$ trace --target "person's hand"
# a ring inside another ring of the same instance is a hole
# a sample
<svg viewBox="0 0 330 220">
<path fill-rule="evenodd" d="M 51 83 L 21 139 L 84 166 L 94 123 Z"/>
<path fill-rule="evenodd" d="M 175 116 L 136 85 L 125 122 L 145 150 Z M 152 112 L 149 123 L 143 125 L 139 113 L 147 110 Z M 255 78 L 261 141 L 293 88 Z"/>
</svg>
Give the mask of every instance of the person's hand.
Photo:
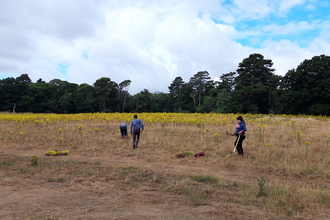
<svg viewBox="0 0 330 220">
<path fill-rule="evenodd" d="M 226 132 L 227 135 L 234 136 L 236 134 L 234 133 L 230 133 Z"/>
</svg>

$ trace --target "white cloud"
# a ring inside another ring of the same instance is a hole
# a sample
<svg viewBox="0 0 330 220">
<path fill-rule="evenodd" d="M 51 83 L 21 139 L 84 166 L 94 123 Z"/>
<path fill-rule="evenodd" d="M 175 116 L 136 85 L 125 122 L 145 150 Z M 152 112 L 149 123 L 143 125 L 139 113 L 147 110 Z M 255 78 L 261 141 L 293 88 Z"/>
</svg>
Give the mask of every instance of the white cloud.
<svg viewBox="0 0 330 220">
<path fill-rule="evenodd" d="M 184 0 L 179 2 L 175 0 L 162 1 L 158 0 L 115 0 L 111 1 L 73 0 L 65 3 L 54 0 L 45 1 L 37 0 L 18 3 L 14 1 L 0 1 L 0 73 L 16 77 L 26 72 L 34 82 L 40 78 L 47 81 L 57 78 L 74 83 L 87 83 L 91 85 L 100 77 L 108 77 L 118 83 L 129 78 L 132 82 L 129 93 L 134 94 L 146 88 L 153 92 L 159 91 L 168 92 L 168 87 L 177 76 L 181 76 L 186 82 L 199 71 L 208 71 L 213 79 L 237 69 L 239 62 L 253 53 L 261 53 L 268 59 L 272 59 L 279 74 L 283 74 L 289 69 L 295 68 L 302 61 L 316 55 L 329 53 L 329 25 L 321 20 L 309 21 L 288 21 L 280 25 L 276 22 L 258 26 L 249 26 L 249 22 L 268 19 L 279 11 L 284 13 L 299 5 L 309 4 L 311 9 L 314 3 L 309 1 L 287 0 L 288 1 L 236 0 L 231 2 L 212 0 L 201 1 L 195 0 Z M 322 28 L 321 34 L 313 39 L 306 47 L 301 48 L 298 42 L 287 40 L 284 36 L 307 33 Z M 242 46 L 236 39 L 251 41 L 253 46 Z M 67 65 L 67 73 L 59 71 L 58 65 Z M 269 40 L 276 35 L 280 40 Z"/>
<path fill-rule="evenodd" d="M 284 14 L 286 13 L 291 9 L 296 6 L 304 4 L 306 2 L 311 1 L 309 0 L 282 0 L 281 2 L 280 0 L 279 9 L 279 13 Z"/>
<path fill-rule="evenodd" d="M 305 21 L 301 21 L 299 22 L 289 22 L 283 25 L 280 25 L 272 24 L 262 27 L 261 30 L 264 34 L 269 34 L 275 36 L 277 36 L 282 35 L 282 36 L 290 34 L 295 34 L 308 31 L 314 30 L 320 26 L 321 24 L 317 21 L 315 21 L 311 23 Z"/>
<path fill-rule="evenodd" d="M 268 15 L 272 10 L 272 9 L 269 4 L 268 1 L 262 0 L 233 0 L 234 4 L 238 7 L 233 11 L 237 16 L 240 20 L 243 19 L 247 19 L 252 20 L 262 18 Z"/>
<path fill-rule="evenodd" d="M 324 54 L 329 56 L 330 50 L 330 22 L 324 22 L 324 25 L 319 36 L 312 41 L 308 49 L 311 51 L 314 51 L 318 53 L 319 54 Z"/>
<path fill-rule="evenodd" d="M 305 9 L 309 11 L 312 11 L 317 9 L 317 7 L 316 6 L 312 4 L 309 4 L 305 6 Z"/>
<path fill-rule="evenodd" d="M 307 50 L 300 48 L 298 44 L 294 42 L 288 40 L 274 41 L 270 41 L 266 40 L 262 45 L 263 49 L 260 50 L 260 53 L 263 54 L 265 59 L 271 59 L 275 65 L 273 67 L 276 69 L 275 74 L 284 76 L 287 71 L 297 67 L 304 59 L 308 59 L 312 58 L 313 54 Z"/>
</svg>

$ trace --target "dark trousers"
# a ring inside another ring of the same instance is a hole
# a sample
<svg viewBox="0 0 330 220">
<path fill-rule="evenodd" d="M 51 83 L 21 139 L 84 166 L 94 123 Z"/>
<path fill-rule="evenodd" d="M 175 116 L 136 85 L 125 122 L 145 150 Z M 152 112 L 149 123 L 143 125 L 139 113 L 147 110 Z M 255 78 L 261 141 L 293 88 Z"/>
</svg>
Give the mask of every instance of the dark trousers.
<svg viewBox="0 0 330 220">
<path fill-rule="evenodd" d="M 133 149 L 137 148 L 138 146 L 139 141 L 140 137 L 140 129 L 134 129 L 133 132 Z"/>
<path fill-rule="evenodd" d="M 237 135 L 237 137 L 234 143 L 234 146 L 236 146 L 236 149 L 238 153 L 238 155 L 242 155 L 243 156 L 244 154 L 242 146 L 242 144 L 245 138 L 245 135 Z"/>
<path fill-rule="evenodd" d="M 127 135 L 127 127 L 120 127 L 121 135 L 122 138 L 125 138 Z"/>
</svg>

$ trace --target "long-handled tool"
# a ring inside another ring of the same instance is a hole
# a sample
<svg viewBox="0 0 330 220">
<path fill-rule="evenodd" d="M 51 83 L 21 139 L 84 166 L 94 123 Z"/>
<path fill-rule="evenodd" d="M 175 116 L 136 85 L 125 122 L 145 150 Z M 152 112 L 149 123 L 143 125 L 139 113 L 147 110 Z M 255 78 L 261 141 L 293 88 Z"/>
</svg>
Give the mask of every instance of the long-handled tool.
<svg viewBox="0 0 330 220">
<path fill-rule="evenodd" d="M 239 135 L 239 136 L 236 143 L 235 147 L 232 152 L 235 153 L 236 152 L 236 148 L 240 139 L 241 135 Z"/>
</svg>

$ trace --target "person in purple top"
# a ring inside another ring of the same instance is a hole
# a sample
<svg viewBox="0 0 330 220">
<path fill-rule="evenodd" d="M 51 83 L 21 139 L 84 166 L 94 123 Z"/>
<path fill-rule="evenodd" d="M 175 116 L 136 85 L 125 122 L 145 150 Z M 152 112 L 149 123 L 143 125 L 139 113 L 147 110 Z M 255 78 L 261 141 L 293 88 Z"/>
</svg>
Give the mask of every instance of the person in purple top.
<svg viewBox="0 0 330 220">
<path fill-rule="evenodd" d="M 127 135 L 127 125 L 125 121 L 123 123 L 122 121 L 119 127 L 121 134 L 121 138 L 124 139 Z"/>
<path fill-rule="evenodd" d="M 130 130 L 131 135 L 133 135 L 133 149 L 138 148 L 138 144 L 140 139 L 140 135 L 143 130 L 144 130 L 144 125 L 142 121 L 143 120 L 138 119 L 138 116 L 136 115 L 134 115 L 134 119 L 131 123 Z"/>
<path fill-rule="evenodd" d="M 247 130 L 245 123 L 241 115 L 236 118 L 238 124 L 237 124 L 235 132 L 232 134 L 230 135 L 235 136 L 236 136 L 236 141 L 235 139 L 234 146 L 235 146 L 239 156 L 243 156 L 244 154 L 243 147 L 242 149 L 242 144 L 245 139 L 245 133 Z"/>
</svg>

